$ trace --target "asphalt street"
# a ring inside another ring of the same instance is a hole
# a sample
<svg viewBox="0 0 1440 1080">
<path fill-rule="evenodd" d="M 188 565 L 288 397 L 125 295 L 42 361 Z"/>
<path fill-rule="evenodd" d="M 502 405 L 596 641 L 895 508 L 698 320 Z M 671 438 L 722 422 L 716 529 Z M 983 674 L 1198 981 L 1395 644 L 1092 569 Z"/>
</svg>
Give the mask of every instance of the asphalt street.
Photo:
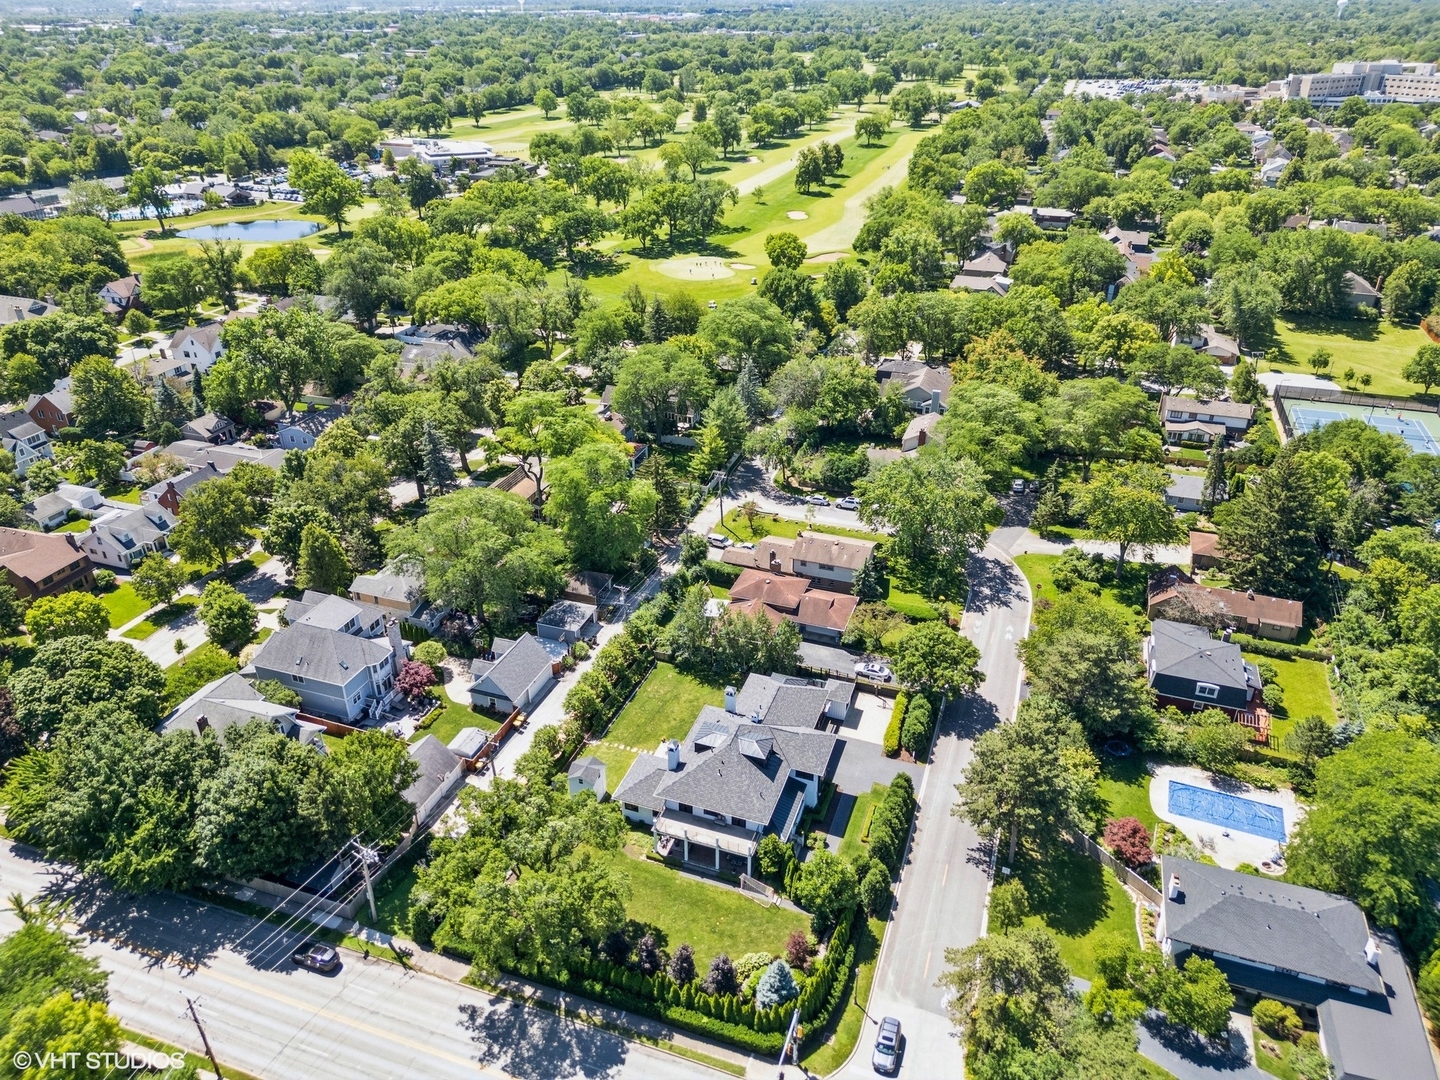
<svg viewBox="0 0 1440 1080">
<path fill-rule="evenodd" d="M 8 841 L 0 845 L 0 894 L 69 896 L 74 917 L 92 938 L 86 949 L 110 974 L 110 1007 L 126 1026 L 201 1053 L 200 1039 L 186 1009 L 186 996 L 193 998 L 220 1062 L 261 1078 L 320 1080 L 505 1077 L 521 1080 L 714 1080 L 715 1071 L 598 1029 L 442 979 L 347 952 L 337 973 L 324 975 L 294 968 L 287 957 L 299 937 L 282 937 L 259 949 L 272 930 L 231 912 L 176 896 L 121 899 L 72 879 Z M 8 908 L 0 914 L 0 936 L 18 929 L 19 921 Z"/>
<path fill-rule="evenodd" d="M 945 969 L 945 949 L 968 946 L 981 936 L 989 885 L 991 848 L 966 821 L 952 814 L 956 786 L 971 758 L 974 737 L 1013 716 L 1020 688 L 1021 666 L 1015 645 L 1029 627 L 1030 599 L 1028 584 L 1005 553 L 1014 540 L 1011 529 L 1000 529 L 970 567 L 971 589 L 962 631 L 979 648 L 985 680 L 976 694 L 950 704 L 942 716 L 932 759 L 919 792 L 921 805 L 912 844 L 901 879 L 896 910 L 885 939 L 867 1010 L 869 1016 L 855 1054 L 841 1076 L 874 1077 L 869 1055 L 880 1018 L 898 1017 L 905 1037 L 900 1075 L 921 1078 L 959 1074 L 962 1050 L 946 1011 L 946 995 L 935 983 Z"/>
</svg>

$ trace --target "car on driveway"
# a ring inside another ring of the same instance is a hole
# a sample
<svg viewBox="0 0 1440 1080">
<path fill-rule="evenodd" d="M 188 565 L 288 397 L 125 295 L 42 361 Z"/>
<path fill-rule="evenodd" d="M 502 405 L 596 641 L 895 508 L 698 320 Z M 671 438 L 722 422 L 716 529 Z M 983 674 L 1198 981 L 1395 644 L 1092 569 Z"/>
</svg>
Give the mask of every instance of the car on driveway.
<svg viewBox="0 0 1440 1080">
<path fill-rule="evenodd" d="M 734 542 L 722 534 L 712 533 L 707 535 L 706 539 L 709 546 L 724 549 L 732 546 Z"/>
<path fill-rule="evenodd" d="M 888 684 L 893 678 L 893 672 L 885 665 L 877 662 L 863 661 L 855 664 L 855 673 L 857 677 L 861 677 Z"/>
<path fill-rule="evenodd" d="M 826 496 L 819 494 L 813 494 L 806 497 L 804 501 L 810 505 L 823 506 L 830 506 L 830 501 Z"/>
<path fill-rule="evenodd" d="M 339 966 L 340 960 L 337 949 L 328 944 L 312 940 L 304 943 L 291 954 L 292 962 L 298 966 L 322 973 L 332 972 Z"/>
<path fill-rule="evenodd" d="M 1023 494 L 1025 491 L 1025 481 L 1022 479 L 1016 479 L 1011 482 L 1011 494 Z"/>
<path fill-rule="evenodd" d="M 898 1071 L 901 1036 L 901 1025 L 898 1019 L 886 1016 L 881 1022 L 872 1057 L 872 1066 L 876 1071 L 886 1075 L 893 1075 Z"/>
<path fill-rule="evenodd" d="M 839 509 L 854 511 L 858 511 L 860 504 L 858 499 L 852 496 L 847 496 L 836 501 L 835 506 Z"/>
</svg>

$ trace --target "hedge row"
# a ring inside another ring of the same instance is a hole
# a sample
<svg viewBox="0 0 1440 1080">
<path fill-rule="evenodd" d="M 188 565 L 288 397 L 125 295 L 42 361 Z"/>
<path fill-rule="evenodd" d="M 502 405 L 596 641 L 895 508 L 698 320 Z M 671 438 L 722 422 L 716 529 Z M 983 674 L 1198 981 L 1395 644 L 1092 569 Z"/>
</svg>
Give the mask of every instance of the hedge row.
<svg viewBox="0 0 1440 1080">
<path fill-rule="evenodd" d="M 701 990 L 699 980 L 681 986 L 663 972 L 650 976 L 600 957 L 581 962 L 567 978 L 530 972 L 514 973 L 606 1004 L 658 1019 L 693 1033 L 713 1037 L 753 1053 L 775 1055 L 781 1050 L 791 1015 L 796 1007 L 813 1033 L 823 1029 L 842 1000 L 856 953 L 850 939 L 856 919 L 864 916 L 853 910 L 850 917 L 841 919 L 824 954 L 813 967 L 797 1000 L 762 1010 L 735 995 L 712 995 Z M 435 946 L 469 961 L 473 958 L 463 946 L 458 946 L 443 928 L 435 936 Z"/>
<path fill-rule="evenodd" d="M 1244 633 L 1233 633 L 1231 639 L 1246 651 L 1273 658 L 1284 659 L 1303 659 L 1327 662 L 1332 660 L 1332 654 L 1325 650 L 1301 646 L 1254 637 Z"/>
<path fill-rule="evenodd" d="M 892 780 L 883 798 L 873 805 L 868 831 L 868 842 L 870 854 L 881 861 L 892 874 L 898 871 L 904 851 L 904 847 L 917 806 L 913 784 L 908 774 L 900 773 Z"/>
<path fill-rule="evenodd" d="M 586 736 L 606 729 L 636 688 L 648 675 L 654 664 L 654 647 L 638 640 L 627 629 L 613 637 L 600 649 L 591 668 L 581 675 L 564 699 L 565 723 L 562 728 L 562 739 L 569 750 L 577 749 Z"/>
<path fill-rule="evenodd" d="M 743 567 L 707 559 L 699 566 L 708 584 L 730 588 L 744 571 Z"/>
<path fill-rule="evenodd" d="M 902 725 L 910 695 L 902 689 L 894 699 L 891 718 L 884 733 L 882 744 L 883 753 L 888 757 L 895 757 L 899 754 Z"/>
</svg>

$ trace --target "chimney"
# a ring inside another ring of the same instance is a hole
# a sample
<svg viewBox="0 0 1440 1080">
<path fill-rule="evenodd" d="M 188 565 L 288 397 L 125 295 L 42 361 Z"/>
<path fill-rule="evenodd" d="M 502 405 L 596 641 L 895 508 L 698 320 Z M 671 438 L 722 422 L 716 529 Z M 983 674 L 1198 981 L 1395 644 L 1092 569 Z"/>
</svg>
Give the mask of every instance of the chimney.
<svg viewBox="0 0 1440 1080">
<path fill-rule="evenodd" d="M 203 733 L 210 729 L 210 723 L 207 716 L 202 714 L 196 718 L 196 723 L 197 733 Z"/>
<path fill-rule="evenodd" d="M 1233 629 L 1227 626 L 1222 633 L 1222 641 L 1226 642 L 1230 642 L 1232 637 Z"/>
<path fill-rule="evenodd" d="M 1169 900 L 1178 902 L 1181 895 L 1180 879 L 1178 873 L 1173 873 L 1170 877 L 1166 895 Z"/>
<path fill-rule="evenodd" d="M 1253 589 L 1248 589 L 1246 594 L 1248 599 L 1253 601 L 1255 598 L 1255 594 Z"/>
<path fill-rule="evenodd" d="M 725 709 L 727 713 L 733 714 L 737 712 L 737 689 L 732 685 L 727 685 L 724 690 Z"/>
<path fill-rule="evenodd" d="M 678 771 L 679 765 L 679 745 L 676 740 L 672 739 L 663 742 L 658 750 L 664 755 L 667 771 L 671 772 Z"/>
<path fill-rule="evenodd" d="M 1370 936 L 1367 940 L 1364 952 L 1366 963 L 1373 968 L 1379 970 L 1379 959 L 1380 953 L 1379 946 L 1374 937 Z"/>
</svg>

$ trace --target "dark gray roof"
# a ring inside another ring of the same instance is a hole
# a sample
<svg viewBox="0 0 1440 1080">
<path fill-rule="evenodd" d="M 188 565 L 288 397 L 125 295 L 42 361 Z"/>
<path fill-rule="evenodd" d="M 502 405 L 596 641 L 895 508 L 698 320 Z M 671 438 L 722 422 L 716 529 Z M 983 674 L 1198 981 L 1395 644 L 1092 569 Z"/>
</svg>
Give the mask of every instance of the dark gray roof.
<svg viewBox="0 0 1440 1080">
<path fill-rule="evenodd" d="M 738 819 L 769 824 L 775 814 L 792 770 L 823 777 L 827 773 L 837 739 L 826 732 L 758 723 L 714 706 L 705 706 L 679 748 L 679 766 L 673 773 L 659 754 L 640 754 L 615 792 L 615 800 L 662 811 L 666 801 L 686 804 Z"/>
<path fill-rule="evenodd" d="M 408 754 L 418 767 L 417 778 L 402 796 L 415 807 L 420 807 L 438 790 L 453 773 L 459 763 L 457 756 L 433 735 L 427 735 L 410 746 Z"/>
<path fill-rule="evenodd" d="M 568 771 L 568 777 L 573 778 L 578 777 L 592 783 L 597 783 L 604 776 L 606 767 L 597 757 L 586 755 L 575 760 L 571 765 Z"/>
<path fill-rule="evenodd" d="M 819 686 L 811 685 L 807 680 L 776 674 L 766 675 L 751 672 L 737 695 L 736 714 L 745 717 L 759 716 L 762 723 L 814 729 L 822 716 L 830 694 L 829 684 Z"/>
<path fill-rule="evenodd" d="M 1365 951 L 1371 934 L 1364 914 L 1354 902 L 1333 894 L 1172 857 L 1162 859 L 1162 886 L 1165 892 L 1164 927 L 1167 938 L 1207 952 L 1222 953 L 1335 983 L 1384 993 L 1380 975 L 1366 962 Z M 1172 875 L 1179 876 L 1179 899 L 1168 898 Z"/>
<path fill-rule="evenodd" d="M 259 647 L 252 662 L 254 667 L 292 674 L 333 685 L 343 685 L 364 667 L 389 660 L 392 655 L 391 645 L 384 639 L 367 639 L 324 628 L 302 625 L 293 625 L 276 631 Z"/>
<path fill-rule="evenodd" d="M 377 606 L 308 589 L 299 598 L 287 601 L 284 614 L 289 625 L 305 625 L 343 631 L 352 619 L 358 619 L 358 629 L 369 628 L 379 623 L 382 628 L 386 612 Z"/>
<path fill-rule="evenodd" d="M 578 631 L 594 618 L 596 611 L 595 606 L 567 600 L 559 600 L 540 616 L 536 623 L 545 625 L 560 627 L 570 631 Z"/>
<path fill-rule="evenodd" d="M 159 729 L 162 734 L 183 730 L 198 733 L 202 716 L 210 729 L 221 735 L 229 727 L 244 724 L 255 718 L 267 718 L 276 722 L 284 733 L 291 734 L 297 710 L 292 707 L 276 705 L 266 700 L 247 680 L 237 673 L 232 673 L 203 686 L 180 704 L 165 718 Z"/>
<path fill-rule="evenodd" d="M 1336 1080 L 1436 1080 L 1435 1066 L 1409 974 L 1397 940 L 1390 932 L 1376 931 L 1379 968 L 1386 987 L 1385 997 L 1347 993 L 1331 994 L 1317 1009 L 1327 1052 L 1334 1067 Z"/>
<path fill-rule="evenodd" d="M 480 673 L 472 689 L 480 688 L 484 692 L 482 684 L 492 685 L 503 696 L 514 703 L 544 670 L 550 670 L 553 665 L 551 656 L 534 636 L 527 633 L 520 638 L 496 661 L 485 671 Z M 477 664 L 472 664 L 472 674 L 476 673 Z"/>
<path fill-rule="evenodd" d="M 1152 625 L 1152 663 L 1156 673 L 1193 681 L 1244 690 L 1248 689 L 1247 670 L 1239 644 L 1215 640 L 1205 628 L 1166 620 L 1155 620 Z"/>
<path fill-rule="evenodd" d="M 359 593 L 369 596 L 375 596 L 412 605 L 423 596 L 424 584 L 420 576 L 408 574 L 387 568 L 379 573 L 356 576 L 349 589 L 352 594 Z"/>
</svg>

